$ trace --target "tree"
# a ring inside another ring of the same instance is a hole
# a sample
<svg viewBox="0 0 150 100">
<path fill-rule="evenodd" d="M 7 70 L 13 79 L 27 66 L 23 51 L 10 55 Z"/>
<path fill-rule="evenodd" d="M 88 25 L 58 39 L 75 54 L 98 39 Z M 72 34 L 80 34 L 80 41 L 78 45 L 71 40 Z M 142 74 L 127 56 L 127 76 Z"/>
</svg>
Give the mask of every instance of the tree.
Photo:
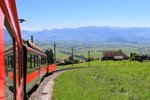
<svg viewBox="0 0 150 100">
<path fill-rule="evenodd" d="M 131 53 L 130 55 L 130 59 L 134 61 L 134 60 L 138 60 L 139 58 L 138 54 L 136 53 Z"/>
<path fill-rule="evenodd" d="M 47 61 L 49 64 L 53 64 L 54 62 L 53 52 L 51 48 L 50 50 L 46 50 L 45 53 L 47 56 Z"/>
<path fill-rule="evenodd" d="M 79 59 L 74 59 L 74 63 L 79 63 Z"/>
<path fill-rule="evenodd" d="M 68 60 L 69 59 L 71 62 L 73 60 L 73 56 L 69 56 Z"/>
</svg>

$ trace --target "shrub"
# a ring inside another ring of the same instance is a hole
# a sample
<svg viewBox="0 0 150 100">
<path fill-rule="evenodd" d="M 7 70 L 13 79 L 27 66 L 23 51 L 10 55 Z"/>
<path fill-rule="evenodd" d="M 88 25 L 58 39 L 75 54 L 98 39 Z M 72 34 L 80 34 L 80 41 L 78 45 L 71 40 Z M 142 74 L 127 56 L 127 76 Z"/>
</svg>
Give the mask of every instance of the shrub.
<svg viewBox="0 0 150 100">
<path fill-rule="evenodd" d="M 79 59 L 74 59 L 74 63 L 79 63 Z"/>
<path fill-rule="evenodd" d="M 51 48 L 50 50 L 46 50 L 45 53 L 47 56 L 47 61 L 49 64 L 53 64 L 54 62 L 53 52 Z"/>
<path fill-rule="evenodd" d="M 90 57 L 89 59 L 88 57 L 88 61 L 94 61 L 96 59 L 94 57 Z"/>
</svg>

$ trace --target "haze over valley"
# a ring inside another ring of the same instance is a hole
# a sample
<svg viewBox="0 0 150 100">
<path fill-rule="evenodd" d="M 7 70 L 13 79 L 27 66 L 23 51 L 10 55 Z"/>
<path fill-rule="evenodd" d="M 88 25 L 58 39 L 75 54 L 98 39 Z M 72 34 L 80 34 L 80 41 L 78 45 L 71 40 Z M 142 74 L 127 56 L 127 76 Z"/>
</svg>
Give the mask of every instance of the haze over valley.
<svg viewBox="0 0 150 100">
<path fill-rule="evenodd" d="M 34 36 L 36 42 L 44 42 L 46 43 L 50 41 L 80 41 L 84 42 L 93 41 L 102 42 L 106 42 L 127 43 L 145 43 L 150 42 L 150 28 L 146 27 L 141 28 L 137 27 L 128 27 L 124 28 L 120 27 L 101 27 L 90 26 L 86 27 L 72 28 L 54 29 L 50 30 L 45 29 L 40 31 L 31 31 L 23 30 L 22 33 L 22 37 L 25 39 L 29 39 L 29 34 Z"/>
</svg>

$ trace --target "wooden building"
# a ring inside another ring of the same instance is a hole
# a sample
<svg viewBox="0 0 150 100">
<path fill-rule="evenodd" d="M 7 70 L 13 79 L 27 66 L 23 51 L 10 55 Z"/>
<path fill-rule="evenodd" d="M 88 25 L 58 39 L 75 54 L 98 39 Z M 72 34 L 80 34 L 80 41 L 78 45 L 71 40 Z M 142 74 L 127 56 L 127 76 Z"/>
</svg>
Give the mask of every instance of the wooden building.
<svg viewBox="0 0 150 100">
<path fill-rule="evenodd" d="M 102 60 L 122 60 L 130 58 L 120 49 L 118 50 L 104 50 L 103 52 L 103 56 Z"/>
</svg>

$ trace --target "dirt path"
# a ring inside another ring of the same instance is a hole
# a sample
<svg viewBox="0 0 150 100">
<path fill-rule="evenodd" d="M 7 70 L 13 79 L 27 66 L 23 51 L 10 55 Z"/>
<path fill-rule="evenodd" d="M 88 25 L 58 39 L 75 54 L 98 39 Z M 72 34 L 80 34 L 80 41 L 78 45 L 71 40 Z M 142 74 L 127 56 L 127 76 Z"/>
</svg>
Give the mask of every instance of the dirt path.
<svg viewBox="0 0 150 100">
<path fill-rule="evenodd" d="M 53 89 L 54 83 L 54 79 L 59 75 L 65 71 L 60 71 L 55 73 L 54 72 L 51 76 L 50 74 L 49 76 L 44 78 L 44 79 L 39 85 L 35 92 L 31 94 L 29 98 L 27 99 L 30 100 L 51 100 L 52 96 Z"/>
</svg>

